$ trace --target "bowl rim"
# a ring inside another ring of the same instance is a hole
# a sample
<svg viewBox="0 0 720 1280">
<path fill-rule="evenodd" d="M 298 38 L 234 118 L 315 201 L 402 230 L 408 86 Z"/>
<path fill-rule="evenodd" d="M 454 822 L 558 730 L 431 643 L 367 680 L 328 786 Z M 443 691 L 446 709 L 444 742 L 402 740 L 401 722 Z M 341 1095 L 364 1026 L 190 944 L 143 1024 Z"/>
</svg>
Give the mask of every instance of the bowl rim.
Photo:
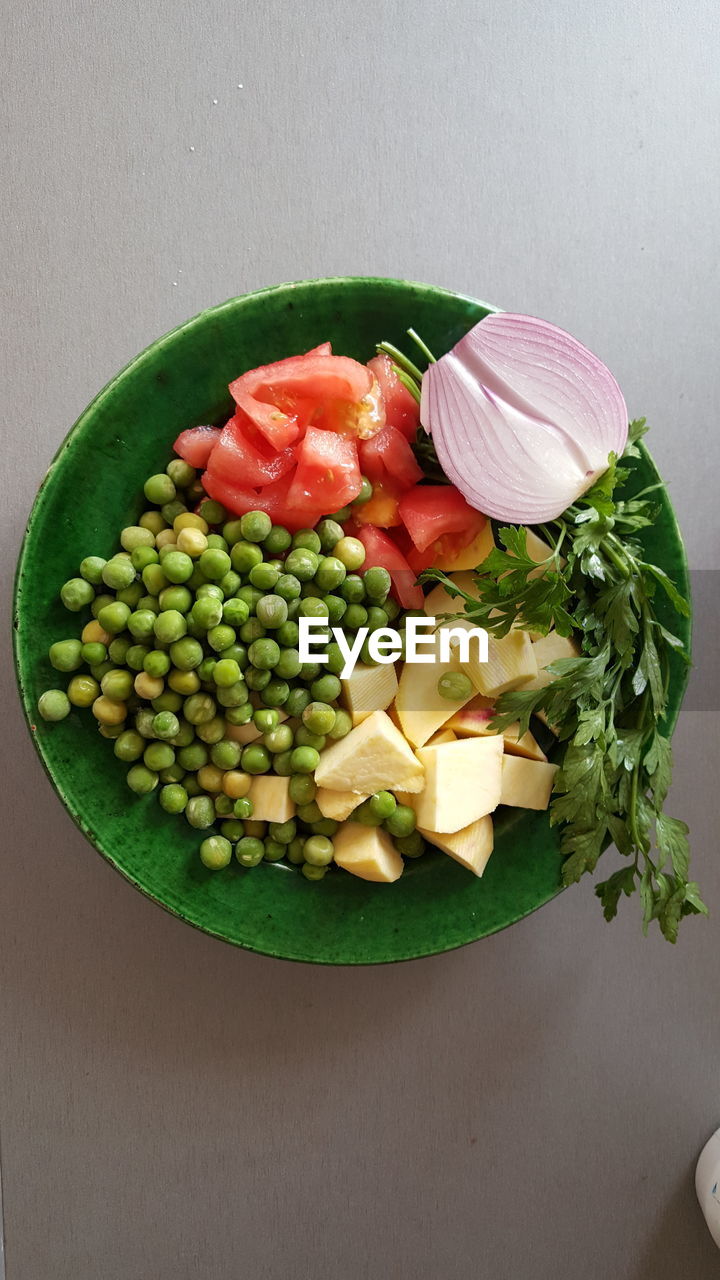
<svg viewBox="0 0 720 1280">
<path fill-rule="evenodd" d="M 128 374 L 148 361 L 179 335 L 241 303 L 308 286 L 388 286 L 399 289 L 416 288 L 442 297 L 483 307 L 487 312 L 499 313 L 501 309 L 474 296 L 425 282 L 385 276 L 325 276 L 288 281 L 239 294 L 201 310 L 155 339 L 123 365 L 90 400 L 62 438 L 39 485 L 31 506 L 19 548 L 13 583 L 12 602 L 12 647 L 15 678 L 24 718 L 37 755 L 55 793 L 75 825 L 104 861 L 146 898 L 184 923 L 235 948 L 274 959 L 336 967 L 368 967 L 380 964 L 404 963 L 460 949 L 520 922 L 560 895 L 568 887 L 559 882 L 557 889 L 520 916 L 479 937 L 466 939 L 450 946 L 441 944 L 399 957 L 390 956 L 373 959 L 334 961 L 330 958 L 290 954 L 228 937 L 221 932 L 187 917 L 182 911 L 158 897 L 130 872 L 116 861 L 84 819 L 80 810 L 64 793 L 46 759 L 41 738 L 35 731 L 32 699 L 22 677 L 19 646 L 21 580 L 28 543 L 43 493 L 72 437 L 83 428 L 86 420 Z M 686 549 L 675 511 L 668 497 L 667 511 L 663 522 L 675 538 L 691 604 L 691 586 Z M 664 723 L 671 738 L 686 691 L 690 668 L 687 664 L 678 675 L 674 703 Z M 654 468 L 654 461 L 643 441 L 638 447 L 644 459 Z M 688 629 L 687 649 L 691 654 L 693 617 L 691 607 Z"/>
</svg>

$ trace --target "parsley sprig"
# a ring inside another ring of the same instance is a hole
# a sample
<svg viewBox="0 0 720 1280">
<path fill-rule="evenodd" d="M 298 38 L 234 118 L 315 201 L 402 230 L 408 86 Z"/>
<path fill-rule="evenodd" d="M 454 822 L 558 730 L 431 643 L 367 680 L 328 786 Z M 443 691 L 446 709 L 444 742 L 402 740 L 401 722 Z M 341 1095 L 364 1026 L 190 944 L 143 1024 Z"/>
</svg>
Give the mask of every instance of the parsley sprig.
<svg viewBox="0 0 720 1280">
<path fill-rule="evenodd" d="M 627 499 L 617 495 L 630 473 L 624 462 L 638 456 L 637 443 L 647 429 L 644 420 L 631 423 L 628 447 L 620 460 L 611 455 L 607 472 L 559 518 L 538 529 L 552 549 L 538 574 L 538 564 L 527 552 L 525 527 L 500 528 L 499 545 L 474 572 L 479 600 L 457 588 L 443 572 L 430 569 L 423 577 L 441 580 L 450 594 L 464 599 L 465 616 L 499 638 L 516 626 L 544 634 L 551 630 L 581 639 L 581 656 L 554 662 L 549 669 L 555 680 L 542 690 L 505 693 L 498 701 L 494 726 L 499 730 L 518 720 L 524 733 L 532 715 L 541 714 L 559 738 L 560 754 L 549 820 L 561 828 L 562 876 L 566 886 L 593 872 L 603 850 L 613 842 L 625 862 L 595 889 L 608 921 L 616 915 L 620 898 L 639 891 L 645 931 L 656 920 L 664 937 L 674 943 L 682 916 L 708 912 L 696 883 L 689 879 L 688 826 L 663 812 L 672 774 L 672 753 L 665 720 L 671 651 L 689 662 L 682 641 L 661 623 L 654 608 L 655 593 L 662 590 L 677 614 L 687 618 L 691 608 L 663 569 L 647 560 L 637 533 L 653 524 L 658 512 L 652 486 Z"/>
</svg>

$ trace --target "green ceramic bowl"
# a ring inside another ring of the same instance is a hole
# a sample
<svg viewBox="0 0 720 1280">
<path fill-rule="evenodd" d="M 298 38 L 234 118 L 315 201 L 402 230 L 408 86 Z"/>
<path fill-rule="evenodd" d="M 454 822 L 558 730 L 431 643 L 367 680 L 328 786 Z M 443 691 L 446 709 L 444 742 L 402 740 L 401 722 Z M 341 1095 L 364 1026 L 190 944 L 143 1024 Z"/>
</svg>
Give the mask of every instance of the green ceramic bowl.
<svg viewBox="0 0 720 1280">
<path fill-rule="evenodd" d="M 340 873 L 314 884 L 281 865 L 264 865 L 248 873 L 235 865 L 220 873 L 205 872 L 197 855 L 199 836 L 186 823 L 163 812 L 154 796 L 130 799 L 122 767 L 88 713 L 74 712 L 59 725 L 37 723 L 36 702 L 43 689 L 58 682 L 45 656 L 52 640 L 76 634 L 76 621 L 59 603 L 58 590 L 86 554 L 111 555 L 119 530 L 141 514 L 143 479 L 166 466 L 174 438 L 185 426 L 222 420 L 231 405 L 226 384 L 241 371 L 331 339 L 335 350 L 367 361 L 382 338 L 402 345 L 407 327 L 414 326 L 437 353 L 444 352 L 493 307 L 426 285 L 374 278 L 339 278 L 283 285 L 238 298 L 205 312 L 151 345 L 97 396 L 65 439 L 45 478 L 31 514 L 18 565 L 14 618 L 18 683 L 33 738 L 57 794 L 78 826 L 101 854 L 141 891 L 187 922 L 231 943 L 272 956 L 334 964 L 388 962 L 441 952 L 486 936 L 522 918 L 555 896 L 561 888 L 557 837 L 544 814 L 506 810 L 496 821 L 496 849 L 481 880 L 437 851 L 410 865 L 394 886 L 374 885 Z M 682 544 L 670 505 L 663 493 L 662 517 L 652 532 L 652 554 L 686 592 L 689 586 Z M 670 725 L 674 724 L 683 691 L 684 673 L 675 669 L 670 696 Z M 638 484 L 658 478 L 646 453 L 637 469 Z"/>
</svg>

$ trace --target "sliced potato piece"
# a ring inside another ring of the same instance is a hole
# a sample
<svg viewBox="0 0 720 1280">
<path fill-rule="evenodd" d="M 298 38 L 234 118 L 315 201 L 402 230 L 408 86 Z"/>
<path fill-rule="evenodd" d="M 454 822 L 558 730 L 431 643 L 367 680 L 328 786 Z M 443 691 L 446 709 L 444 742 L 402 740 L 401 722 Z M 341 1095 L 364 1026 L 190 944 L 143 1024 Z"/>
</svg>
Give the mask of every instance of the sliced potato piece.
<svg viewBox="0 0 720 1280">
<path fill-rule="evenodd" d="M 546 810 L 549 805 L 554 779 L 559 766 L 549 763 L 545 763 L 506 754 L 502 763 L 502 781 L 500 803 L 511 806 L 536 810 Z"/>
<path fill-rule="evenodd" d="M 295 815 L 295 805 L 289 795 L 289 778 L 272 775 L 258 775 L 253 780 L 248 794 L 253 806 L 252 820 L 283 823 Z"/>
<path fill-rule="evenodd" d="M 344 737 L 323 750 L 315 774 L 317 786 L 338 791 L 353 791 L 366 795 L 385 789 L 401 788 L 410 792 L 420 791 L 424 785 L 424 770 L 402 734 L 383 710 L 374 712 Z"/>
<path fill-rule="evenodd" d="M 442 834 L 430 831 L 424 828 L 418 828 L 424 837 L 462 865 L 479 877 L 482 875 L 493 850 L 493 824 L 490 816 L 486 815 L 457 832 L 449 834 Z"/>
<path fill-rule="evenodd" d="M 425 788 L 413 803 L 418 825 L 425 829 L 442 833 L 456 832 L 494 810 L 500 801 L 503 751 L 503 739 L 497 735 L 462 739 L 437 746 L 421 748 L 417 754 L 425 770 Z"/>
<path fill-rule="evenodd" d="M 402 875 L 404 867 L 403 859 L 395 847 L 389 835 L 383 829 L 349 821 L 343 824 L 334 837 L 334 860 L 338 865 L 357 877 L 374 882 L 392 883 Z"/>
<path fill-rule="evenodd" d="M 315 801 L 324 817 L 339 821 L 343 821 L 348 818 L 358 805 L 368 798 L 367 795 L 361 794 L 351 791 L 336 791 L 321 787 L 317 790 Z"/>
<path fill-rule="evenodd" d="M 398 683 L 394 664 L 380 664 L 374 667 L 358 663 L 349 677 L 344 680 L 341 676 L 342 701 L 352 717 L 353 725 L 359 724 L 374 711 L 387 709 L 395 698 L 398 688 Z"/>
</svg>

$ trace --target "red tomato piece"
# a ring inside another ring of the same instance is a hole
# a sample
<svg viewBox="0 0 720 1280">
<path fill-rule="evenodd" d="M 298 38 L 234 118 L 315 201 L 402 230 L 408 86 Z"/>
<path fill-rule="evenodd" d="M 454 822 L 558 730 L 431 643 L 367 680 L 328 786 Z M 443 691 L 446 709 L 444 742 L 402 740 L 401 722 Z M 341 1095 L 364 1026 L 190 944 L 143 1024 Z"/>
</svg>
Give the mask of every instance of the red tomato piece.
<svg viewBox="0 0 720 1280">
<path fill-rule="evenodd" d="M 183 430 L 172 445 L 175 452 L 190 465 L 198 469 L 203 469 L 207 464 L 208 460 L 220 437 L 220 429 L 210 426 L 203 425 Z"/>
<path fill-rule="evenodd" d="M 415 399 L 398 378 L 393 364 L 389 357 L 383 353 L 377 355 L 368 362 L 368 366 L 379 383 L 385 405 L 386 423 L 400 430 L 407 440 L 414 441 L 419 424 L 419 406 Z"/>
<path fill-rule="evenodd" d="M 325 342 L 309 350 L 304 355 L 332 355 L 332 346 L 330 342 Z"/>
<path fill-rule="evenodd" d="M 297 468 L 288 496 L 291 505 L 329 512 L 338 510 L 354 499 L 360 491 L 362 484 L 358 460 L 356 440 L 328 431 L 309 426 L 303 440 L 296 450 Z"/>
<path fill-rule="evenodd" d="M 231 383 L 229 389 L 238 407 L 253 423 L 271 445 L 279 452 L 298 440 L 307 421 L 307 406 L 321 406 L 330 401 L 357 403 L 368 394 L 373 384 L 372 374 L 366 367 L 347 357 L 311 353 L 289 358 L 249 371 Z"/>
<path fill-rule="evenodd" d="M 395 493 L 401 493 L 418 484 L 423 474 L 407 439 L 395 426 L 385 426 L 379 433 L 368 440 L 359 441 L 360 464 L 363 472 L 374 485 L 380 483 Z"/>
<path fill-rule="evenodd" d="M 422 553 L 433 543 L 446 535 L 463 534 L 463 540 L 459 546 L 468 545 L 486 523 L 486 517 L 469 505 L 461 493 L 453 485 L 420 485 L 404 495 L 399 504 L 400 515 L 417 550 Z"/>
<path fill-rule="evenodd" d="M 419 609 L 423 607 L 424 596 L 421 586 L 416 583 L 416 574 L 411 568 L 407 560 L 388 534 L 377 528 L 368 525 L 354 526 L 353 533 L 364 545 L 366 553 L 363 569 L 379 566 L 384 567 L 389 571 L 393 585 L 392 592 L 402 607 L 408 609 Z"/>
<path fill-rule="evenodd" d="M 257 494 L 252 488 L 244 488 L 206 470 L 202 478 L 204 488 L 209 497 L 220 503 L 230 512 L 236 515 L 243 515 L 247 511 L 257 509 Z"/>
<path fill-rule="evenodd" d="M 241 487 L 259 487 L 279 479 L 294 467 L 294 449 L 288 448 L 280 453 L 273 451 L 259 432 L 254 430 L 250 421 L 237 414 L 224 427 L 208 464 L 208 469 L 212 474 Z"/>
</svg>

